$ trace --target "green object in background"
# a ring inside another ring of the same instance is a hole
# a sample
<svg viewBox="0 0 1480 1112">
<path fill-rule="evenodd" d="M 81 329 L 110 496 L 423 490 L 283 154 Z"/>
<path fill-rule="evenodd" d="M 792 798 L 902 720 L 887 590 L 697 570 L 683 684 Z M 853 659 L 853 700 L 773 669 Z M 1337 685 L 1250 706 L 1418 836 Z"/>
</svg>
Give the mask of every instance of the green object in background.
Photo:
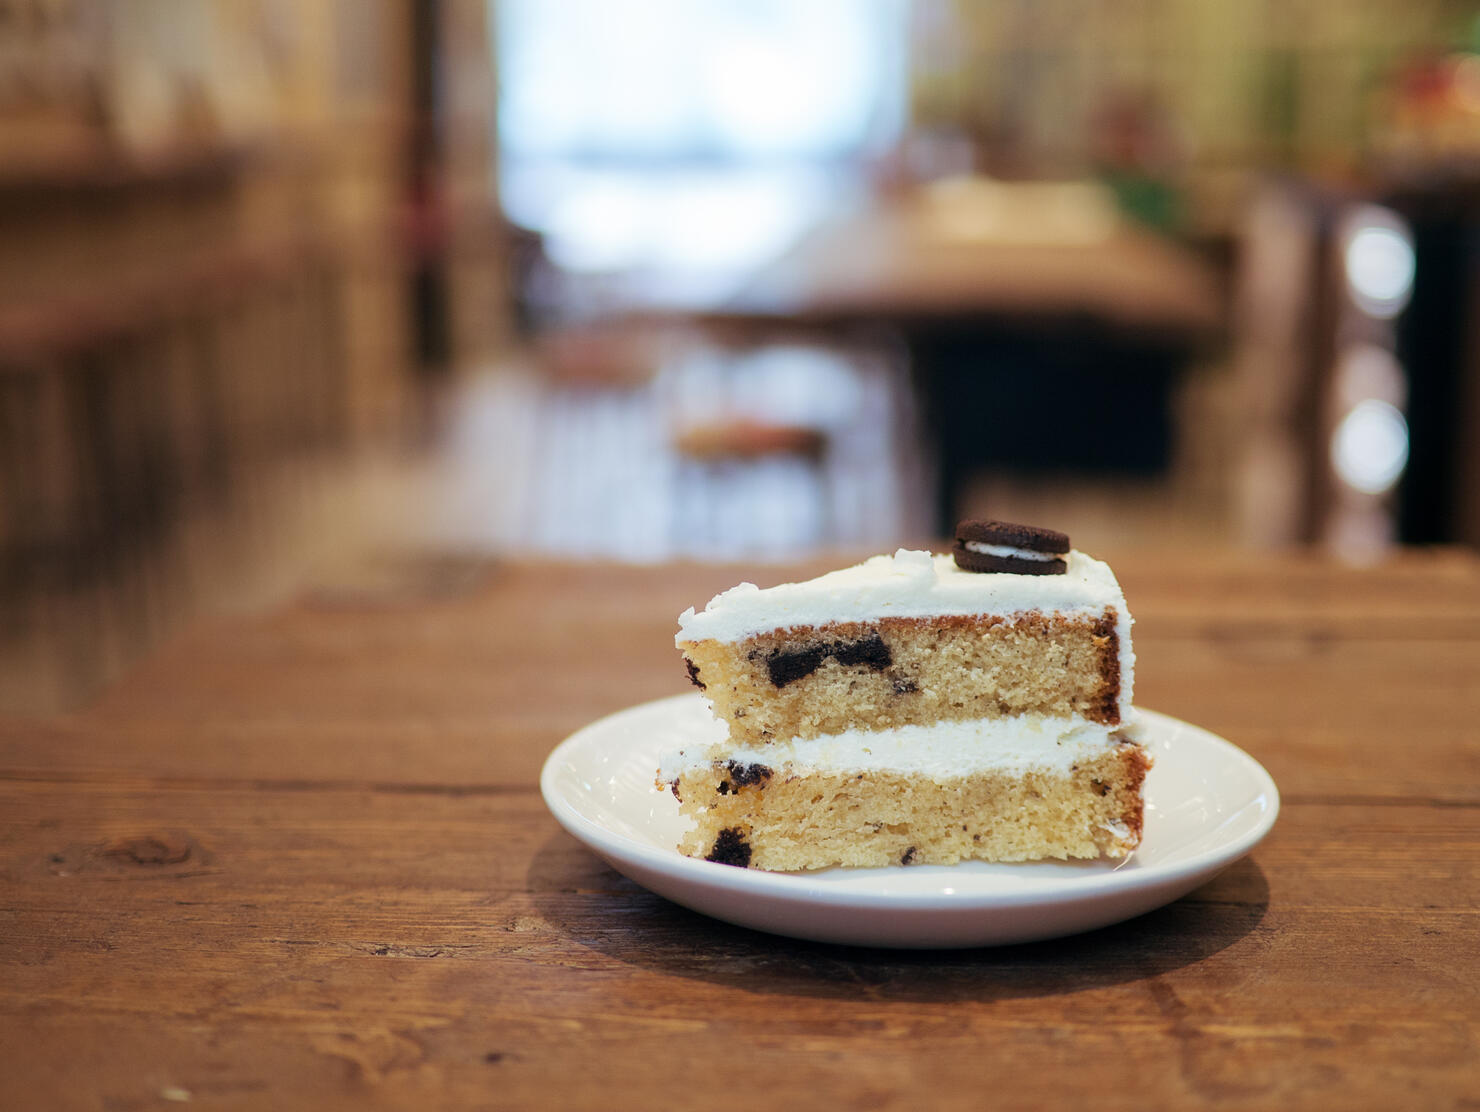
<svg viewBox="0 0 1480 1112">
<path fill-rule="evenodd" d="M 1269 154 L 1276 163 L 1288 167 L 1294 163 L 1299 119 L 1300 60 L 1296 52 L 1287 48 L 1267 51 L 1264 60 L 1263 130 Z"/>
<path fill-rule="evenodd" d="M 1164 180 L 1133 173 L 1106 171 L 1100 175 L 1101 180 L 1111 191 L 1121 212 L 1144 225 L 1163 232 L 1172 233 L 1180 229 L 1184 213 L 1183 199 L 1179 190 Z"/>
<path fill-rule="evenodd" d="M 1467 29 L 1467 33 L 1462 39 L 1459 45 L 1460 49 L 1473 54 L 1480 54 L 1480 12 L 1471 18 Z"/>
</svg>

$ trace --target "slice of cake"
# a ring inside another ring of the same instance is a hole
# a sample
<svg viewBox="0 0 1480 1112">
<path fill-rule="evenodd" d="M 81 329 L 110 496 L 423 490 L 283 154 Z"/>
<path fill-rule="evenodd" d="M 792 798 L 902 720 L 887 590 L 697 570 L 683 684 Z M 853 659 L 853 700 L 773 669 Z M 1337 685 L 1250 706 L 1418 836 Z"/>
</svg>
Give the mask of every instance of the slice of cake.
<svg viewBox="0 0 1480 1112">
<path fill-rule="evenodd" d="M 1129 611 L 1110 567 L 1074 550 L 1062 533 L 994 522 L 962 524 L 953 556 L 903 550 L 807 581 L 761 590 L 746 582 L 681 615 L 677 641 L 691 674 L 728 728 L 728 740 L 713 748 L 688 748 L 665 757 L 658 774 L 696 824 L 679 848 L 689 856 L 771 870 L 923 863 L 1121 857 L 1138 846 L 1142 824 L 1142 781 L 1151 762 L 1130 731 L 1133 666 Z"/>
</svg>

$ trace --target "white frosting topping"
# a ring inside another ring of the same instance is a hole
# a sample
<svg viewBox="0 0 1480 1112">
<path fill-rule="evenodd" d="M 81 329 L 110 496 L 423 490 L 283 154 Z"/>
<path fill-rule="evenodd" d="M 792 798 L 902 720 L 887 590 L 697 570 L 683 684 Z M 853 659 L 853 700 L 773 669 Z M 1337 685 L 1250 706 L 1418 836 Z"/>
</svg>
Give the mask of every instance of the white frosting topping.
<svg viewBox="0 0 1480 1112">
<path fill-rule="evenodd" d="M 676 644 L 710 639 L 732 643 L 771 629 L 895 618 L 923 618 L 939 615 L 1010 615 L 1030 610 L 1099 617 L 1107 607 L 1115 608 L 1120 652 L 1122 717 L 1128 713 L 1132 699 L 1134 660 L 1130 635 L 1131 620 L 1120 586 L 1108 565 L 1076 550 L 1068 553 L 1065 575 L 1037 575 L 967 572 L 957 567 L 952 556 L 902 549 L 890 556 L 882 555 L 808 581 L 763 589 L 745 582 L 714 597 L 700 613 L 689 608 L 680 617 Z"/>
<path fill-rule="evenodd" d="M 864 562 L 802 583 L 788 583 L 762 590 L 751 583 L 742 583 L 714 597 L 700 613 L 690 609 L 680 616 L 678 643 L 708 639 L 734 641 L 771 629 L 805 625 L 940 615 L 1010 614 L 1034 610 L 1101 614 L 1107 606 L 1124 607 L 1124 598 L 1110 567 L 1078 551 L 1070 552 L 1064 575 L 1028 575 L 967 572 L 957 567 L 952 556 L 901 549 L 892 556 L 875 556 Z"/>
<path fill-rule="evenodd" d="M 774 769 L 845 771 L 890 771 L 945 779 L 985 770 L 1019 772 L 1036 768 L 1065 773 L 1077 762 L 1091 759 L 1118 743 L 1110 738 L 1116 728 L 1091 723 L 1082 718 L 1031 716 L 939 723 L 929 726 L 907 726 L 877 731 L 851 730 L 838 734 L 742 749 L 698 744 L 665 754 L 658 773 L 663 780 L 672 780 L 686 770 L 721 759 L 763 764 Z"/>
</svg>

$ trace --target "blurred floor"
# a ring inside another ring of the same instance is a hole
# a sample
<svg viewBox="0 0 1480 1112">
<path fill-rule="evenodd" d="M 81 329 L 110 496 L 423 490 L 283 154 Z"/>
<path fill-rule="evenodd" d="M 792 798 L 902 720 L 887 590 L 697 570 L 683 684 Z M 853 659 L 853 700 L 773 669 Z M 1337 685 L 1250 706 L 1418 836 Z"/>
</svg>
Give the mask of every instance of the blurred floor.
<svg viewBox="0 0 1480 1112">
<path fill-rule="evenodd" d="M 494 371 L 466 385 L 451 408 L 446 448 L 432 469 L 427 536 L 437 546 L 636 561 L 683 558 L 784 559 L 821 549 L 884 546 L 929 533 L 928 497 L 919 436 L 905 369 L 888 355 L 780 345 L 741 354 L 702 349 L 683 355 L 638 383 L 565 383 L 522 367 Z"/>
<path fill-rule="evenodd" d="M 531 365 L 505 366 L 467 380 L 446 405 L 442 445 L 415 480 L 414 513 L 403 522 L 406 541 L 436 550 L 637 561 L 680 559 L 787 559 L 829 550 L 853 554 L 939 540 L 932 523 L 930 451 L 902 356 L 886 346 L 859 349 L 776 345 L 739 353 L 700 347 L 665 362 L 652 373 L 609 383 L 564 378 Z M 1047 524 L 1067 531 L 1086 549 L 1229 546 L 1242 543 L 1237 512 L 1242 414 L 1237 381 L 1224 363 L 1198 365 L 1176 386 L 1171 467 L 1161 476 L 1128 476 L 982 469 L 960 491 L 959 514 Z"/>
<path fill-rule="evenodd" d="M 904 368 L 891 357 L 777 348 L 741 357 L 711 355 L 682 361 L 637 386 L 563 386 L 524 368 L 492 372 L 465 385 L 451 409 L 447 444 L 426 477 L 426 540 L 440 549 L 529 553 L 639 561 L 671 559 L 783 559 L 828 550 L 880 550 L 933 539 L 929 457 Z M 1205 365 L 1181 382 L 1175 401 L 1177 435 L 1172 466 L 1166 475 L 1129 477 L 983 470 L 960 492 L 959 515 L 1039 522 L 1065 529 L 1086 549 L 1167 545 L 1206 547 L 1238 543 L 1233 506 L 1238 436 L 1234 386 L 1224 368 Z M 821 441 L 812 454 L 786 437 L 800 430 L 816 431 Z"/>
</svg>

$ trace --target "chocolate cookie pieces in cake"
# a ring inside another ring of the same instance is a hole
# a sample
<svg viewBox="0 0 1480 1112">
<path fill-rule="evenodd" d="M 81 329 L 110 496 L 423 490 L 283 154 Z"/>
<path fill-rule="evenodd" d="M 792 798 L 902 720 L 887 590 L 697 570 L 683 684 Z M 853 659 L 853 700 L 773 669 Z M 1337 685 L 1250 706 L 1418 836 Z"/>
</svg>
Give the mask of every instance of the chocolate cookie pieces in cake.
<svg viewBox="0 0 1480 1112">
<path fill-rule="evenodd" d="M 676 641 L 730 736 L 711 752 L 689 751 L 665 759 L 659 774 L 696 825 L 681 848 L 690 855 L 739 864 L 738 842 L 750 867 L 786 870 L 855 865 L 1122 856 L 1138 844 L 1141 826 L 1141 784 L 1150 761 L 1128 734 L 1134 661 L 1123 594 L 1107 566 L 1069 548 L 1063 534 L 998 524 L 963 530 L 963 544 L 991 544 L 1043 553 L 1065 566 L 1062 574 L 965 571 L 953 557 L 903 550 L 810 581 L 762 590 L 745 583 L 682 615 Z M 968 562 L 1001 554 L 968 550 Z M 734 775 L 758 765 L 767 776 Z"/>
</svg>

